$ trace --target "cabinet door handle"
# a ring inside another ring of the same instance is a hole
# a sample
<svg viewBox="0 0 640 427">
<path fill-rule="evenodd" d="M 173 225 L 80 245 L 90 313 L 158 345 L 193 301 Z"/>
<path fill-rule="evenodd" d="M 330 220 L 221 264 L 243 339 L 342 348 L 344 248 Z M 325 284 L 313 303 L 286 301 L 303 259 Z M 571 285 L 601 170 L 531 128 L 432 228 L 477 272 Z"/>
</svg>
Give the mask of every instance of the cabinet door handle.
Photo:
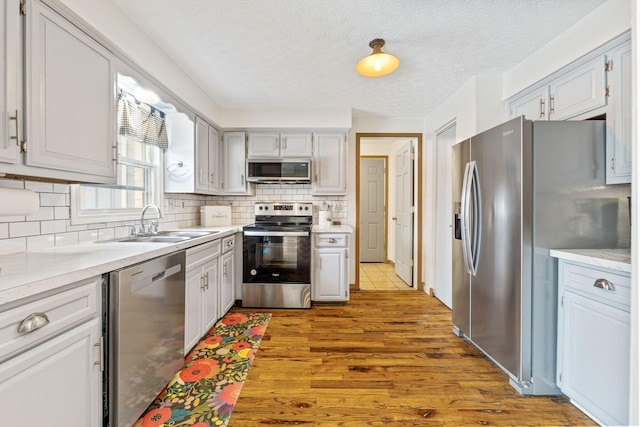
<svg viewBox="0 0 640 427">
<path fill-rule="evenodd" d="M 555 113 L 555 98 L 552 94 L 549 99 L 549 117 L 550 119 L 551 114 Z"/>
<path fill-rule="evenodd" d="M 600 278 L 602 279 L 598 279 L 595 281 L 593 286 L 597 288 L 602 289 L 606 291 L 615 291 L 615 288 L 612 283 L 605 279 Z"/>
<path fill-rule="evenodd" d="M 19 111 L 15 109 L 15 116 L 11 116 L 10 115 L 9 120 L 15 120 L 15 137 L 10 137 L 10 139 L 14 139 L 16 141 L 16 145 L 19 147 L 21 146 L 20 142 L 19 131 Z"/>
<path fill-rule="evenodd" d="M 22 335 L 30 333 L 47 325 L 49 322 L 48 316 L 44 313 L 38 312 L 30 315 L 23 320 L 18 327 L 18 333 Z"/>
<path fill-rule="evenodd" d="M 328 241 L 330 243 L 336 243 L 336 239 L 334 238 L 329 238 Z"/>
<path fill-rule="evenodd" d="M 245 178 L 243 174 L 241 176 L 241 185 L 244 185 L 245 183 Z"/>
<path fill-rule="evenodd" d="M 545 100 L 541 98 L 540 101 L 540 114 L 539 118 L 544 118 L 545 116 Z"/>
</svg>

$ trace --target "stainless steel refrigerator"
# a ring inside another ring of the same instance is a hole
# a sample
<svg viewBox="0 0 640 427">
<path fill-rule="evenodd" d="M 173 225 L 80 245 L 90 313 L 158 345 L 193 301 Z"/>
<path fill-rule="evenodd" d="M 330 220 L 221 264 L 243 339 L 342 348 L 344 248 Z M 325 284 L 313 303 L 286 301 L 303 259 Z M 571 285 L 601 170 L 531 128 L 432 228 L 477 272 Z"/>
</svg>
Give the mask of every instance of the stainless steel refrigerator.
<svg viewBox="0 0 640 427">
<path fill-rule="evenodd" d="M 629 246 L 629 227 L 627 201 L 630 185 L 605 185 L 605 121 L 532 122 L 519 117 L 453 146 L 453 289 L 452 300 L 454 332 L 466 338 L 485 353 L 509 375 L 511 384 L 522 394 L 539 395 L 560 394 L 555 382 L 557 306 L 557 261 L 549 256 L 549 248 L 613 248 Z"/>
</svg>

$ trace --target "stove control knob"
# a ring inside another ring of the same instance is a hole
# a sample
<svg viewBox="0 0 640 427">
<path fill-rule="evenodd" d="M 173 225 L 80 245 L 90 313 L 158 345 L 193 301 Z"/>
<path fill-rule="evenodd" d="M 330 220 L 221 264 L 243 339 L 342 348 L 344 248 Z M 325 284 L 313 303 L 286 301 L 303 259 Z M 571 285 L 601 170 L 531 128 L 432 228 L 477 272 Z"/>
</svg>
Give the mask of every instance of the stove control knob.
<svg viewBox="0 0 640 427">
<path fill-rule="evenodd" d="M 309 206 L 305 206 L 304 210 L 305 208 L 305 211 L 308 211 L 309 208 L 307 207 Z"/>
<path fill-rule="evenodd" d="M 301 206 L 300 205 L 299 210 L 302 210 L 304 208 Z"/>
<path fill-rule="evenodd" d="M 265 206 L 264 209 L 267 210 L 270 208 L 267 206 Z"/>
<path fill-rule="evenodd" d="M 258 207 L 259 210 L 263 210 L 263 207 L 261 206 Z"/>
</svg>

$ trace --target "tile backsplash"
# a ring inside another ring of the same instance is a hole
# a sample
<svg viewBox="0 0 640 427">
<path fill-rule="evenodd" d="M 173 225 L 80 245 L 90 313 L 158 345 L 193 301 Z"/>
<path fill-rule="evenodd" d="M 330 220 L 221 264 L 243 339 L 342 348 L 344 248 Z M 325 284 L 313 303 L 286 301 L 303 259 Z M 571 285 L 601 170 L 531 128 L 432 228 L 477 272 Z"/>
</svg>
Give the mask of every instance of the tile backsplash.
<svg viewBox="0 0 640 427">
<path fill-rule="evenodd" d="M 33 189 L 39 195 L 40 207 L 34 214 L 26 216 L 0 216 L 0 254 L 14 253 L 110 239 L 127 236 L 130 228 L 125 224 L 131 224 L 132 220 L 76 225 L 71 225 L 70 214 L 71 197 L 69 185 L 25 180 L 0 179 L 0 187 Z M 312 202 L 314 206 L 314 223 L 317 223 L 318 212 L 325 204 L 330 206 L 335 220 L 346 222 L 348 209 L 345 196 L 311 196 L 311 185 L 299 185 L 258 184 L 254 196 L 209 196 L 185 194 L 166 194 L 162 207 L 163 217 L 160 222 L 160 229 L 171 229 L 198 226 L 200 222 L 200 205 L 232 205 L 233 224 L 248 224 L 254 221 L 253 207 L 256 202 L 271 201 L 295 201 Z M 10 203 L 10 201 L 0 201 L 0 203 Z"/>
</svg>

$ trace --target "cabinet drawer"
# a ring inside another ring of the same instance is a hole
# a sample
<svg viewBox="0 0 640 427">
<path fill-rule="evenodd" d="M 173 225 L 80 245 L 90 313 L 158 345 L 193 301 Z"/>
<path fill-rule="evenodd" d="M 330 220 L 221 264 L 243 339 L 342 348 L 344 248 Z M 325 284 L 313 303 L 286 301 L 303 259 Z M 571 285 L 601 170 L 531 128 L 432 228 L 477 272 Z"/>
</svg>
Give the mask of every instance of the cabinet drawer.
<svg viewBox="0 0 640 427">
<path fill-rule="evenodd" d="M 223 253 L 226 253 L 234 249 L 235 245 L 235 235 L 231 235 L 222 239 L 222 249 Z"/>
<path fill-rule="evenodd" d="M 200 245 L 187 249 L 186 254 L 186 264 L 187 268 L 207 261 L 216 257 L 220 255 L 221 251 L 221 245 L 219 239 L 212 242 Z"/>
<path fill-rule="evenodd" d="M 630 304 L 630 275 L 618 274 L 610 270 L 603 270 L 589 267 L 589 266 L 564 262 L 561 265 L 561 271 L 562 283 L 565 289 L 572 289 L 585 296 L 606 303 L 613 304 L 628 311 Z M 596 286 L 597 283 L 602 286 L 611 288 L 607 290 Z M 605 279 L 608 283 L 601 283 Z"/>
<path fill-rule="evenodd" d="M 96 277 L 81 283 L 76 287 L 0 313 L 0 360 L 7 358 L 48 339 L 59 333 L 63 332 L 74 325 L 97 316 L 99 304 L 98 296 L 101 282 L 100 277 Z M 31 332 L 19 333 L 20 324 L 31 315 L 36 315 L 40 319 L 48 318 L 48 323 Z"/>
<path fill-rule="evenodd" d="M 347 247 L 347 234 L 322 234 L 316 234 L 315 239 L 315 247 Z"/>
</svg>

